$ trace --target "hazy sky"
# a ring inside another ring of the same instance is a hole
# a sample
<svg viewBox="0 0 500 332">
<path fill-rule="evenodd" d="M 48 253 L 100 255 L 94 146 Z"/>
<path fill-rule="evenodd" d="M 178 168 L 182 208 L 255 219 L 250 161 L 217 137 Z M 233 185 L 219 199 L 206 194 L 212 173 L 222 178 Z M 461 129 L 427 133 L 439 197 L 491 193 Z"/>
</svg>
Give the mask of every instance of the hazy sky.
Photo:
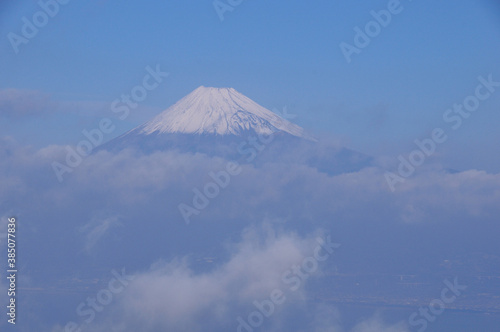
<svg viewBox="0 0 500 332">
<path fill-rule="evenodd" d="M 478 76 L 491 74 L 500 82 L 500 7 L 492 0 L 400 1 L 398 12 L 371 42 L 347 62 L 339 46 L 342 42 L 354 44 L 355 26 L 363 28 L 373 18 L 369 12 L 387 9 L 389 1 L 246 1 L 224 13 L 221 21 L 211 1 L 154 1 L 146 3 L 98 0 L 92 1 L 70 1 L 25 44 L 20 44 L 16 55 L 8 37 L 10 32 L 21 35 L 24 16 L 30 20 L 40 8 L 37 2 L 3 1 L 1 6 L 0 47 L 0 88 L 4 93 L 0 131 L 23 143 L 41 147 L 51 144 L 75 144 L 82 138 L 81 129 L 93 127 L 101 117 L 111 116 L 110 103 L 142 81 L 146 66 L 158 66 L 171 74 L 161 86 L 152 92 L 120 127 L 115 136 L 149 119 L 200 85 L 232 87 L 269 109 L 287 107 L 289 112 L 300 115 L 293 121 L 315 133 L 332 135 L 351 147 L 369 154 L 394 156 L 412 151 L 414 139 L 427 137 L 433 128 L 444 126 L 442 117 L 445 110 L 474 92 Z M 460 169 L 475 168 L 498 172 L 499 158 L 491 155 L 500 137 L 498 131 L 500 92 L 481 103 L 479 110 L 438 150 L 445 166 Z M 28 94 L 35 104 L 40 103 L 40 116 L 14 116 L 5 109 L 5 99 L 15 99 L 5 89 L 17 89 L 20 95 Z"/>
</svg>

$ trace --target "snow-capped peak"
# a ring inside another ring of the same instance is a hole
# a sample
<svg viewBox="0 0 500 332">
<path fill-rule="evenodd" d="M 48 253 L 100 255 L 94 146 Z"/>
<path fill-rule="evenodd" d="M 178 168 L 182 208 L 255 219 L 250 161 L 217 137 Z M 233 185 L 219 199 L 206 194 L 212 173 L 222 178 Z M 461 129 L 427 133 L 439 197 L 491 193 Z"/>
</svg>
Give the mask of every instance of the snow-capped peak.
<svg viewBox="0 0 500 332">
<path fill-rule="evenodd" d="M 166 133 L 233 135 L 238 135 L 246 131 L 253 131 L 259 134 L 268 135 L 278 131 L 285 132 L 294 136 L 305 137 L 304 130 L 300 127 L 284 119 L 278 115 L 266 109 L 232 88 L 218 88 L 201 86 L 139 128 L 141 134 Z"/>
</svg>

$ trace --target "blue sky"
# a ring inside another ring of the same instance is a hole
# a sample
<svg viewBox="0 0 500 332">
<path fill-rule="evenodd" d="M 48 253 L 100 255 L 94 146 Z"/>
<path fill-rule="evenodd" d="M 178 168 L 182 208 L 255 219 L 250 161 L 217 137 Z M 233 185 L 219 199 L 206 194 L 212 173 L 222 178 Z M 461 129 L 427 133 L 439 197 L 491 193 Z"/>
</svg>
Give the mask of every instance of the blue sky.
<svg viewBox="0 0 500 332">
<path fill-rule="evenodd" d="M 288 2 L 244 1 L 220 20 L 211 1 L 155 1 L 147 4 L 98 0 L 87 2 L 69 1 L 27 44 L 19 45 L 19 54 L 15 53 L 7 37 L 10 32 L 21 34 L 23 16 L 30 19 L 41 7 L 34 1 L 20 4 L 11 0 L 1 4 L 0 89 L 35 91 L 56 103 L 47 105 L 35 116 L 0 116 L 0 131 L 22 143 L 41 147 L 51 144 L 76 144 L 81 138 L 81 130 L 95 125 L 100 118 L 110 116 L 109 106 L 112 101 L 139 83 L 144 75 L 146 66 L 159 65 L 171 74 L 158 89 L 154 90 L 126 122 L 121 123 L 116 135 L 147 120 L 200 85 L 233 87 L 269 109 L 287 107 L 289 112 L 299 115 L 294 121 L 316 134 L 333 136 L 348 146 L 373 155 L 395 156 L 412 151 L 414 139 L 427 137 L 433 128 L 443 126 L 442 116 L 446 109 L 473 93 L 479 76 L 492 74 L 500 80 L 500 7 L 493 0 L 401 1 L 402 11 L 363 49 L 347 63 L 339 47 L 340 42 L 353 43 L 355 26 L 364 27 L 372 18 L 369 12 L 387 9 L 388 1 L 346 1 Z M 482 103 L 480 108 L 439 150 L 445 166 L 461 169 L 475 168 L 498 172 L 499 158 L 492 155 L 500 136 L 498 129 L 500 98 L 500 92 Z"/>
<path fill-rule="evenodd" d="M 411 292 L 424 305 L 440 294 L 443 276 L 469 279 L 467 295 L 460 299 L 476 310 L 491 310 L 496 294 L 494 281 L 479 277 L 500 275 L 498 244 L 500 205 L 500 155 L 499 151 L 500 87 L 479 86 L 487 78 L 500 83 L 500 6 L 494 0 L 402 0 L 388 24 L 347 62 L 339 44 L 355 44 L 355 29 L 373 21 L 372 12 L 393 8 L 394 1 L 284 1 L 244 0 L 220 20 L 211 0 L 148 1 L 70 0 L 15 52 L 9 39 L 41 12 L 38 1 L 3 0 L 0 4 L 0 207 L 0 248 L 6 248 L 8 217 L 15 216 L 19 225 L 19 323 L 16 330 L 62 332 L 71 320 L 85 325 L 83 331 L 110 331 L 114 326 L 126 331 L 166 330 L 215 331 L 236 329 L 237 318 L 255 310 L 253 302 L 268 299 L 273 289 L 283 288 L 281 275 L 317 247 L 318 236 L 343 244 L 318 271 L 367 276 L 376 286 L 355 278 L 349 289 L 328 279 L 315 279 L 296 292 L 266 324 L 266 330 L 302 330 L 407 332 L 412 306 L 386 319 L 367 306 L 348 315 L 334 304 L 317 307 L 315 288 L 326 296 L 337 287 L 349 296 L 362 292 L 391 299 L 399 288 L 392 287 L 397 275 L 418 275 L 425 283 Z M 182 148 L 142 153 L 130 149 L 97 152 L 69 165 L 69 147 L 85 140 L 82 131 L 97 128 L 102 118 L 112 118 L 117 129 L 103 137 L 107 141 L 146 121 L 201 85 L 232 87 L 265 107 L 298 115 L 291 120 L 320 138 L 320 142 L 281 146 L 278 139 L 252 163 L 243 163 L 241 173 L 228 179 L 186 225 L 180 204 L 196 205 L 199 193 L 217 185 L 212 175 L 227 170 L 230 156 L 185 152 Z M 115 273 L 125 270 L 137 280 L 87 324 L 78 309 L 88 296 L 98 296 Z M 123 121 L 112 110 L 112 103 L 141 84 L 149 69 L 159 67 L 170 74 Z M 448 137 L 424 163 L 405 176 L 398 165 L 398 155 L 407 156 L 416 148 L 414 140 L 425 140 L 439 127 Z M 438 319 L 431 329 L 457 331 L 469 328 L 464 319 L 480 331 L 497 331 L 499 316 L 471 314 L 469 318 L 455 320 L 451 310 Z M 478 108 L 455 131 L 443 118 L 451 107 L 479 93 L 483 96 Z M 70 166 L 61 181 L 54 165 L 63 161 Z M 8 286 L 4 277 L 0 281 L 0 303 L 5 303 Z M 367 160 L 350 151 L 338 149 L 337 143 L 373 156 Z M 387 171 L 398 172 L 402 181 L 390 184 Z M 418 303 L 402 298 L 409 289 L 405 284 L 400 303 Z M 391 285 L 379 281 L 378 275 L 389 277 Z M 0 270 L 6 271 L 6 260 L 0 258 Z M 9 324 L 2 318 L 0 329 Z"/>
</svg>

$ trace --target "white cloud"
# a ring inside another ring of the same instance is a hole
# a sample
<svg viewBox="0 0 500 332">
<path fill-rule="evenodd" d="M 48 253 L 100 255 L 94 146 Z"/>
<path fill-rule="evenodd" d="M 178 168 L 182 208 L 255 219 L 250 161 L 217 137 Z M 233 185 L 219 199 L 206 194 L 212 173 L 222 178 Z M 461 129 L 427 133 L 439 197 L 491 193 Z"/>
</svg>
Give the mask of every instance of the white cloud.
<svg viewBox="0 0 500 332">
<path fill-rule="evenodd" d="M 123 294 L 115 311 L 114 321 L 126 322 L 127 328 L 122 331 L 133 331 L 132 326 L 141 326 L 142 331 L 152 331 L 156 329 L 202 331 L 217 330 L 216 326 L 222 326 L 230 330 L 236 327 L 236 315 L 246 315 L 253 307 L 253 301 L 260 301 L 268 297 L 271 291 L 278 288 L 285 291 L 288 286 L 282 282 L 282 276 L 292 265 L 300 263 L 305 256 L 310 255 L 316 244 L 314 236 L 300 237 L 291 233 L 276 233 L 268 226 L 261 227 L 251 227 L 245 230 L 241 242 L 228 247 L 233 252 L 226 263 L 216 266 L 210 272 L 198 273 L 193 271 L 187 258 L 175 259 L 169 262 L 160 261 L 154 264 L 149 271 L 136 275 L 134 280 Z M 109 322 L 98 324 L 88 327 L 93 331 L 106 330 L 114 323 Z M 288 295 L 290 299 L 300 299 L 303 288 L 295 293 Z"/>
<path fill-rule="evenodd" d="M 103 243 L 107 234 L 118 225 L 118 213 L 95 215 L 91 214 L 105 207 L 119 212 L 125 235 L 116 242 L 125 246 L 133 244 L 137 221 L 130 218 L 147 214 L 152 242 L 143 245 L 160 246 L 167 243 L 162 237 L 183 241 L 205 241 L 205 238 L 189 238 L 198 227 L 207 227 L 206 237 L 224 237 L 228 223 L 235 223 L 239 227 L 265 218 L 286 220 L 284 226 L 299 225 L 305 229 L 312 229 L 329 224 L 344 230 L 356 223 L 360 228 L 343 234 L 362 235 L 380 247 L 358 248 L 357 255 L 365 249 L 368 256 L 377 250 L 391 245 L 390 240 L 409 230 L 405 225 L 422 224 L 420 236 L 436 224 L 458 225 L 457 230 L 450 226 L 447 238 L 463 234 L 463 225 L 477 229 L 476 239 L 492 228 L 476 226 L 486 220 L 483 225 L 492 226 L 500 212 L 500 175 L 474 170 L 451 174 L 435 169 L 423 170 L 400 185 L 395 193 L 390 192 L 384 177 L 384 170 L 377 167 L 367 167 L 358 171 L 339 174 L 327 174 L 296 158 L 293 162 L 282 163 L 275 161 L 263 162 L 260 166 L 244 165 L 241 174 L 232 178 L 229 186 L 187 227 L 177 209 L 177 204 L 193 198 L 192 188 L 202 188 L 210 178 L 207 173 L 224 169 L 225 159 L 198 154 L 167 151 L 144 155 L 128 150 L 115 154 L 103 151 L 88 157 L 61 185 L 49 167 L 54 158 L 63 156 L 64 147 L 52 146 L 36 151 L 4 139 L 0 147 L 0 206 L 9 210 L 31 213 L 25 220 L 26 230 L 34 228 L 47 235 L 55 229 L 82 230 L 86 241 L 83 248 L 90 250 Z M 108 319 L 113 323 L 124 321 L 123 332 L 140 329 L 153 331 L 157 326 L 197 331 L 207 327 L 200 322 L 209 322 L 214 329 L 219 325 L 233 329 L 237 315 L 247 315 L 253 300 L 264 299 L 272 289 L 282 285 L 281 274 L 311 249 L 310 238 L 287 233 L 274 234 L 270 231 L 250 229 L 244 235 L 241 243 L 230 246 L 230 256 L 225 263 L 217 265 L 209 272 L 196 272 L 188 258 L 181 258 L 167 262 L 159 262 L 151 270 L 138 275 L 133 285 L 121 295 Z M 378 316 L 358 324 L 352 332 L 379 331 L 405 331 L 401 325 L 385 325 Z M 317 318 L 317 332 L 346 331 L 336 318 L 330 321 Z M 395 229 L 400 231 L 384 238 L 389 242 L 381 244 L 372 239 Z M 303 304 L 308 295 L 301 290 L 290 304 Z M 342 243 L 350 241 L 363 246 L 364 238 L 339 239 Z M 174 234 L 154 233 L 169 228 L 179 232 Z M 137 265 L 136 257 L 126 258 Z M 99 325 L 92 325 L 92 331 L 98 331 Z M 277 312 L 273 319 L 282 319 Z M 465 245 L 457 240 L 456 247 Z"/>
</svg>

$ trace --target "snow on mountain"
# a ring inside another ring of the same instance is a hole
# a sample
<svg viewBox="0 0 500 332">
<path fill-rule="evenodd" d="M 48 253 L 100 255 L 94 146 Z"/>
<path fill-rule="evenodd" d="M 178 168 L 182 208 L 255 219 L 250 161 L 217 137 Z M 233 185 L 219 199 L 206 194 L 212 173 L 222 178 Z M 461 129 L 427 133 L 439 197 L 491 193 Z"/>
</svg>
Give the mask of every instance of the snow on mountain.
<svg viewBox="0 0 500 332">
<path fill-rule="evenodd" d="M 264 134 L 268 135 L 277 132 L 284 132 L 297 137 L 308 138 L 305 134 L 303 129 L 261 106 L 232 88 L 217 88 L 200 86 L 175 104 L 155 117 L 150 121 L 133 130 L 134 134 L 144 135 L 173 133 L 192 134 L 233 135 L 239 135 L 247 131 L 253 131 L 258 134 Z"/>
</svg>

